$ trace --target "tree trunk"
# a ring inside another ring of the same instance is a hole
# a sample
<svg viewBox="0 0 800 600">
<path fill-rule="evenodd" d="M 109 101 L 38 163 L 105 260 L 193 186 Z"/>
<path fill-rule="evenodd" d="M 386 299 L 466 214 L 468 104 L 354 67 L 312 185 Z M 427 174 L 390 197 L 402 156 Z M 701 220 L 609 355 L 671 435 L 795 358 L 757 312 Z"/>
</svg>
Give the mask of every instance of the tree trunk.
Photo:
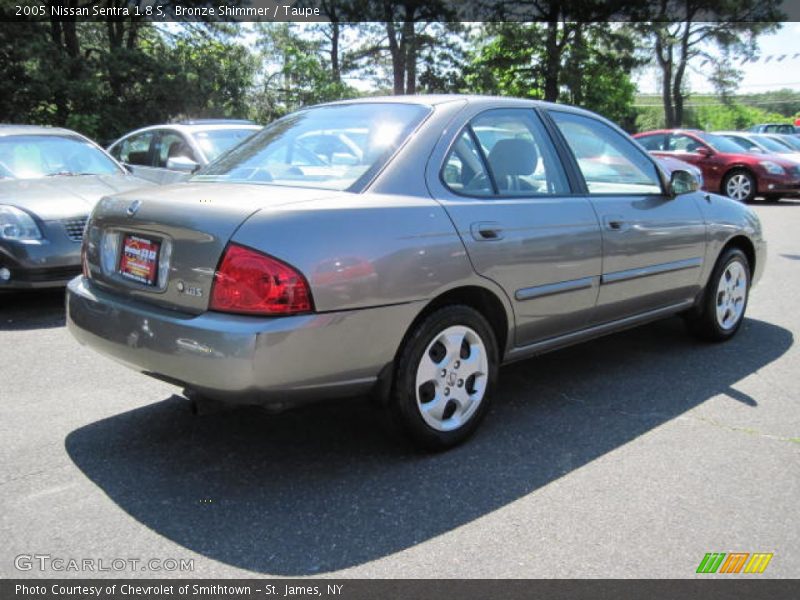
<svg viewBox="0 0 800 600">
<path fill-rule="evenodd" d="M 405 71 L 405 54 L 401 43 L 398 42 L 396 29 L 393 21 L 389 20 L 386 23 L 387 34 L 392 63 L 393 73 L 393 90 L 395 95 L 401 95 L 404 93 Z"/>
<path fill-rule="evenodd" d="M 417 50 L 415 24 L 412 20 L 406 20 L 404 24 L 403 37 L 403 41 L 405 48 L 405 64 L 406 78 L 405 93 L 411 95 L 416 94 L 416 84 Z"/>
<path fill-rule="evenodd" d="M 551 13 L 550 19 L 547 23 L 547 29 L 545 45 L 546 55 L 544 73 L 544 100 L 554 102 L 558 100 L 559 92 L 559 84 L 560 56 L 558 40 L 558 30 L 559 22 L 556 14 Z"/>
<path fill-rule="evenodd" d="M 574 25 L 574 35 L 572 49 L 575 58 L 572 62 L 572 67 L 570 75 L 572 85 L 571 88 L 572 103 L 578 106 L 582 105 L 584 101 L 584 87 L 583 66 L 587 57 L 586 52 L 584 34 L 584 23 L 576 22 Z"/>
<path fill-rule="evenodd" d="M 331 46 L 330 55 L 332 79 L 335 84 L 341 83 L 341 70 L 339 56 L 340 23 L 334 20 L 331 24 Z"/>
<path fill-rule="evenodd" d="M 661 69 L 662 99 L 665 115 L 665 124 L 667 128 L 673 128 L 677 127 L 675 114 L 672 101 L 672 79 L 673 57 L 672 48 L 669 44 L 665 45 L 662 38 L 663 32 L 656 32 L 656 56 Z"/>
<path fill-rule="evenodd" d="M 674 107 L 674 119 L 675 123 L 674 127 L 678 127 L 682 126 L 683 122 L 684 95 L 682 89 L 682 83 L 688 61 L 688 47 L 691 30 L 691 23 L 688 22 L 683 25 L 684 29 L 681 41 L 681 51 L 677 70 L 676 70 L 672 87 L 672 95 Z"/>
</svg>

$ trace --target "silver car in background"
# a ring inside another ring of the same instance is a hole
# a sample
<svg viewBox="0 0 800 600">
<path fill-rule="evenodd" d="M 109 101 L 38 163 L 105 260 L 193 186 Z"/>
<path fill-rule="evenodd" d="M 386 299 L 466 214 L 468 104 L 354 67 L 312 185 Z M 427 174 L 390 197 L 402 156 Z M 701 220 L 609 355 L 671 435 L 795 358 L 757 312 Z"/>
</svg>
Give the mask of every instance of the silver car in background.
<svg viewBox="0 0 800 600">
<path fill-rule="evenodd" d="M 80 272 L 80 247 L 88 215 L 98 200 L 106 195 L 153 185 L 131 175 L 98 146 L 80 134 L 66 129 L 23 125 L 0 125 L 0 291 L 62 286 Z"/>
<path fill-rule="evenodd" d="M 177 183 L 263 128 L 249 120 L 225 119 L 200 119 L 146 127 L 130 132 L 110 145 L 108 149 L 109 153 L 122 163 L 135 175 L 158 184 Z"/>
<path fill-rule="evenodd" d="M 344 101 L 302 110 L 279 120 L 184 183 L 103 199 L 92 214 L 85 242 L 85 275 L 70 282 L 67 300 L 68 328 L 79 341 L 148 375 L 186 387 L 191 395 L 233 403 L 256 403 L 277 409 L 310 400 L 374 392 L 418 445 L 439 450 L 457 444 L 473 432 L 488 409 L 500 365 L 656 319 L 683 313 L 691 330 L 707 340 L 729 340 L 741 325 L 750 289 L 763 271 L 766 251 L 760 224 L 752 209 L 724 197 L 699 191 L 693 175 L 677 168 L 668 177 L 651 156 L 618 127 L 593 113 L 567 106 L 506 98 L 447 96 L 421 96 Z M 331 153 L 315 143 L 325 137 L 341 141 Z"/>
</svg>

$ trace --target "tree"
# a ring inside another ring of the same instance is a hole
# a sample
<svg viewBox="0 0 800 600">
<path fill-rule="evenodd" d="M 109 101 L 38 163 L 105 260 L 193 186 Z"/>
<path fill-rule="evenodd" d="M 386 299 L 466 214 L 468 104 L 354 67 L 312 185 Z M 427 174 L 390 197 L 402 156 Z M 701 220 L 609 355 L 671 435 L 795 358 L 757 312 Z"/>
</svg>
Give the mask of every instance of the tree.
<svg viewBox="0 0 800 600">
<path fill-rule="evenodd" d="M 633 128 L 635 113 L 632 108 L 635 87 L 630 79 L 631 71 L 640 63 L 635 56 L 635 40 L 630 26 L 602 23 L 566 23 L 556 37 L 570 41 L 559 54 L 559 62 L 555 65 L 547 51 L 546 39 L 550 37 L 550 25 L 545 23 L 526 23 L 504 22 L 485 25 L 476 38 L 480 40 L 472 53 L 465 77 L 467 89 L 483 93 L 561 101 L 579 105 L 601 113 L 628 128 Z M 555 96 L 552 87 L 555 80 L 557 84 Z"/>
<path fill-rule="evenodd" d="M 232 117 L 248 116 L 246 94 L 251 87 L 255 65 L 248 49 L 238 42 L 239 26 L 224 24 L 184 24 L 178 31 L 134 18 L 100 22 L 57 21 L 6 23 L 0 31 L 0 121 L 58 125 L 75 129 L 102 142 L 107 142 L 131 129 L 184 116 L 209 116 Z M 122 0 L 103 0 L 107 4 Z"/>
<path fill-rule="evenodd" d="M 701 57 L 713 64 L 722 64 L 727 53 L 734 52 L 739 56 L 753 57 L 757 49 L 758 35 L 775 30 L 780 19 L 779 0 L 660 0 L 660 4 L 650 15 L 651 21 L 639 24 L 639 30 L 652 42 L 656 62 L 661 72 L 661 92 L 667 128 L 680 127 L 684 120 L 684 106 L 687 93 L 685 82 L 686 69 L 691 60 Z M 713 52 L 714 48 L 722 51 L 722 57 Z M 729 73 L 722 73 L 723 79 L 731 77 Z"/>
<path fill-rule="evenodd" d="M 262 67 L 258 89 L 253 96 L 256 106 L 256 115 L 260 120 L 269 121 L 304 106 L 355 96 L 357 92 L 341 80 L 341 63 L 332 61 L 322 40 L 307 34 L 312 30 L 290 23 L 266 23 L 259 26 L 259 45 Z"/>
</svg>

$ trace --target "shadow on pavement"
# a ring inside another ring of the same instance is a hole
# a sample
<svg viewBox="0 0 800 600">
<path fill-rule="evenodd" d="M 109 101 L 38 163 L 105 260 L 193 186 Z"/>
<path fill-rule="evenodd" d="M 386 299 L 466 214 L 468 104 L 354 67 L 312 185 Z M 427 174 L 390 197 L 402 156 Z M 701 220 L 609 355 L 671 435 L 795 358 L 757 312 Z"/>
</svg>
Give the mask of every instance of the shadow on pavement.
<svg viewBox="0 0 800 600">
<path fill-rule="evenodd" d="M 55 288 L 20 292 L 0 291 L 0 331 L 39 329 L 65 326 L 65 288 Z"/>
<path fill-rule="evenodd" d="M 780 357 L 794 343 L 791 332 L 766 322 L 747 320 L 736 339 L 724 345 L 703 345 L 688 338 L 679 319 L 671 319 L 505 367 L 494 408 L 474 439 L 457 449 L 438 455 L 419 455 L 387 434 L 379 412 L 358 401 L 332 403 L 271 416 L 254 408 L 193 418 L 185 401 L 174 397 L 82 427 L 69 434 L 64 444 L 73 462 L 123 510 L 157 533 L 193 551 L 229 565 L 258 572 L 290 576 L 323 573 L 354 566 L 404 550 L 493 512 L 648 432 L 720 393 L 758 410 L 758 402 L 733 388 L 738 381 Z"/>
</svg>

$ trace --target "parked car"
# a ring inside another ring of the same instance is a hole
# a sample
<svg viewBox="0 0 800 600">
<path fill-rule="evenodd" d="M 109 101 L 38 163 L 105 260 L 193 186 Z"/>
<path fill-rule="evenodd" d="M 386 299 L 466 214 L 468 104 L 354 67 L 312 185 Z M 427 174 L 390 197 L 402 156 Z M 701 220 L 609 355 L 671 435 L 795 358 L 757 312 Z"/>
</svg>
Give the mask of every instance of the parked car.
<svg viewBox="0 0 800 600">
<path fill-rule="evenodd" d="M 301 110 L 275 122 L 183 184 L 107 197 L 94 209 L 85 239 L 85 274 L 69 283 L 67 306 L 68 329 L 82 343 L 144 373 L 185 387 L 192 397 L 284 408 L 304 401 L 373 392 L 420 446 L 447 448 L 470 436 L 487 412 L 500 365 L 659 318 L 682 313 L 695 333 L 711 340 L 728 340 L 741 325 L 750 289 L 764 270 L 765 246 L 758 218 L 748 206 L 698 189 L 690 172 L 675 169 L 668 180 L 654 159 L 617 126 L 591 112 L 567 106 L 507 98 L 447 96 L 404 96 L 345 101 Z M 359 164 L 306 165 L 307 152 L 296 153 L 298 141 L 319 132 L 335 133 L 356 128 L 364 130 Z"/>
<path fill-rule="evenodd" d="M 790 148 L 796 152 L 800 152 L 800 136 L 791 135 L 775 134 L 760 134 L 777 142 Z"/>
<path fill-rule="evenodd" d="M 21 125 L 0 125 L 0 290 L 63 286 L 80 271 L 80 244 L 88 214 L 101 196 L 152 185 L 131 175 L 101 148 L 82 135 L 66 129 Z"/>
<path fill-rule="evenodd" d="M 749 132 L 729 131 L 717 131 L 713 134 L 725 137 L 730 140 L 735 142 L 748 152 L 765 155 L 773 155 L 793 161 L 800 164 L 800 151 L 794 149 L 787 144 L 778 141 L 772 137 L 766 134 L 757 134 Z M 790 136 L 785 136 L 777 135 L 776 137 L 788 138 Z"/>
<path fill-rule="evenodd" d="M 765 124 L 758 124 L 749 128 L 748 131 L 755 133 L 767 133 L 786 134 L 793 135 L 798 133 L 798 129 L 795 125 L 784 123 L 769 123 Z"/>
<path fill-rule="evenodd" d="M 741 202 L 750 202 L 758 196 L 771 199 L 795 196 L 800 192 L 800 167 L 793 161 L 773 155 L 763 156 L 747 152 L 738 144 L 724 137 L 697 130 L 659 130 L 640 133 L 634 136 L 649 152 L 657 156 L 671 156 L 692 164 L 702 169 L 706 190 L 721 193 Z"/>
<path fill-rule="evenodd" d="M 129 133 L 113 143 L 107 150 L 137 176 L 159 184 L 174 183 L 183 179 L 261 129 L 259 125 L 247 120 L 204 119 L 184 121 L 179 123 L 150 126 Z"/>
</svg>

